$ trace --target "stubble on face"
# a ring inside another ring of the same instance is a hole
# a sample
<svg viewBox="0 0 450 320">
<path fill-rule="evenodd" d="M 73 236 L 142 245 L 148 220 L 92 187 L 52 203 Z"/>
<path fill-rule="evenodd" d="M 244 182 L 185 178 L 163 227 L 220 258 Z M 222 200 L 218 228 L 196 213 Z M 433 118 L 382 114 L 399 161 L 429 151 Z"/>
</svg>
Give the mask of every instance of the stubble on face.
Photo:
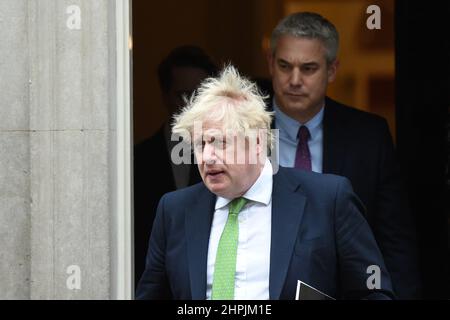
<svg viewBox="0 0 450 320">
<path fill-rule="evenodd" d="M 283 36 L 278 39 L 276 50 L 273 55 L 269 56 L 269 67 L 272 78 L 276 101 L 281 110 L 289 116 L 295 119 L 301 123 L 305 123 L 317 114 L 323 106 L 328 84 L 334 80 L 337 65 L 335 61 L 329 66 L 326 61 L 326 53 L 325 48 L 321 41 L 317 39 L 300 38 L 292 36 Z"/>
<path fill-rule="evenodd" d="M 223 129 L 220 124 L 205 123 L 203 127 L 202 135 L 196 137 L 194 140 L 199 172 L 205 184 L 209 190 L 219 196 L 226 198 L 231 199 L 241 196 L 251 187 L 258 177 L 262 169 L 262 165 L 258 162 L 253 164 L 249 162 L 250 157 L 248 152 L 258 152 L 255 150 L 249 150 L 249 144 L 247 140 L 238 139 L 237 134 L 231 134 Z M 244 162 L 239 162 L 243 155 Z"/>
</svg>

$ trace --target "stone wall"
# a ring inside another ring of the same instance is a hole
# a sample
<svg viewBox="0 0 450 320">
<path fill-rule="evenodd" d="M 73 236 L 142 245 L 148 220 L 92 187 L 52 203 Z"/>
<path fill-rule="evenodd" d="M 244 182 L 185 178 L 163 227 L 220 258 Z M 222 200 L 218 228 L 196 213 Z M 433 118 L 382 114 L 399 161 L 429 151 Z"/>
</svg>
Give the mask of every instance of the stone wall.
<svg viewBox="0 0 450 320">
<path fill-rule="evenodd" d="M 114 60 L 116 55 L 114 22 L 116 2 L 107 0 L 1 0 L 0 8 L 0 157 L 0 299 L 111 299 L 111 277 L 112 237 L 111 229 L 115 213 L 114 202 L 110 195 L 114 193 L 114 175 L 116 162 L 113 158 L 115 145 L 115 124 L 110 123 L 116 113 L 114 78 L 116 73 Z"/>
</svg>

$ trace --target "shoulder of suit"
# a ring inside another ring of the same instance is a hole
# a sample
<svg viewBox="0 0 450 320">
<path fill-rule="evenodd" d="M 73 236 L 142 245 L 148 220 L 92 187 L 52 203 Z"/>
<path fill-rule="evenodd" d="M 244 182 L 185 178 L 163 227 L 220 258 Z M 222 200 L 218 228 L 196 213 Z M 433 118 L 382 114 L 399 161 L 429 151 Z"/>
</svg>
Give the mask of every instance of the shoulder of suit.
<svg viewBox="0 0 450 320">
<path fill-rule="evenodd" d="M 210 192 L 206 187 L 203 182 L 202 182 L 180 189 L 166 193 L 163 197 L 164 197 L 169 201 L 190 201 L 194 199 L 199 195 L 205 192 L 210 193 Z"/>
<path fill-rule="evenodd" d="M 332 111 L 340 116 L 347 121 L 368 124 L 380 125 L 386 122 L 385 118 L 375 114 L 346 105 L 329 98 L 327 98 L 326 107 L 332 109 Z"/>
<path fill-rule="evenodd" d="M 293 184 L 297 184 L 303 187 L 303 189 L 312 189 L 323 190 L 330 187 L 335 186 L 347 179 L 341 176 L 336 175 L 332 174 L 325 174 L 307 171 L 300 170 L 292 168 L 279 167 L 279 171 L 274 177 L 274 179 L 280 179 L 281 183 L 288 181 Z"/>
</svg>

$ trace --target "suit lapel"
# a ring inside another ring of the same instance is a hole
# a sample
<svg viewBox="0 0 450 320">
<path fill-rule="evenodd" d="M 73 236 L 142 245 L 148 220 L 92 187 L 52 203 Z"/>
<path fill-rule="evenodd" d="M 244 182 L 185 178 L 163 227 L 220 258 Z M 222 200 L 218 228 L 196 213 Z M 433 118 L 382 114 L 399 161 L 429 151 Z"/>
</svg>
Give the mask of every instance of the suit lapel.
<svg viewBox="0 0 450 320">
<path fill-rule="evenodd" d="M 189 274 L 192 300 L 201 300 L 206 299 L 207 267 L 207 256 L 210 232 L 216 196 L 204 187 L 197 200 L 194 206 L 186 209 L 185 221 L 187 244 L 187 249 L 189 269 Z"/>
<path fill-rule="evenodd" d="M 326 98 L 323 123 L 323 167 L 322 172 L 325 173 L 340 174 L 342 171 L 344 161 L 347 147 L 345 133 L 345 119 L 339 116 L 338 108 L 339 108 L 333 100 Z"/>
<path fill-rule="evenodd" d="M 278 173 L 274 177 L 272 200 L 272 219 L 270 265 L 270 278 L 269 283 L 270 299 L 279 299 L 289 267 L 299 228 L 304 212 L 306 199 L 298 190 L 299 185 L 289 180 L 287 175 L 281 167 Z"/>
</svg>

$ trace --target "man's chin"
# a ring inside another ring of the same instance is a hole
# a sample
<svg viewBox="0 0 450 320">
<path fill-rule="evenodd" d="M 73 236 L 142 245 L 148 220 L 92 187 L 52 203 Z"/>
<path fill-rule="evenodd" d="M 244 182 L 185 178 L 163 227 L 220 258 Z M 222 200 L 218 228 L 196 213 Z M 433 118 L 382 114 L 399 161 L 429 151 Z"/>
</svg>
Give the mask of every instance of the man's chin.
<svg viewBox="0 0 450 320">
<path fill-rule="evenodd" d="M 288 110 L 302 110 L 307 109 L 307 104 L 305 98 L 301 99 L 287 98 L 282 101 L 282 106 L 280 106 L 281 109 Z"/>
<path fill-rule="evenodd" d="M 214 193 L 223 192 L 225 188 L 222 183 L 215 183 L 207 182 L 206 185 L 210 191 L 212 191 Z"/>
<path fill-rule="evenodd" d="M 286 104 L 288 106 L 291 108 L 300 109 L 306 109 L 307 107 L 307 102 L 306 98 L 302 97 L 303 98 L 291 98 L 287 99 Z"/>
<path fill-rule="evenodd" d="M 230 194 L 232 194 L 229 187 L 228 187 L 223 184 L 213 184 L 209 183 L 205 185 L 207 186 L 207 188 L 213 193 L 218 196 L 226 198 L 230 198 Z"/>
</svg>

